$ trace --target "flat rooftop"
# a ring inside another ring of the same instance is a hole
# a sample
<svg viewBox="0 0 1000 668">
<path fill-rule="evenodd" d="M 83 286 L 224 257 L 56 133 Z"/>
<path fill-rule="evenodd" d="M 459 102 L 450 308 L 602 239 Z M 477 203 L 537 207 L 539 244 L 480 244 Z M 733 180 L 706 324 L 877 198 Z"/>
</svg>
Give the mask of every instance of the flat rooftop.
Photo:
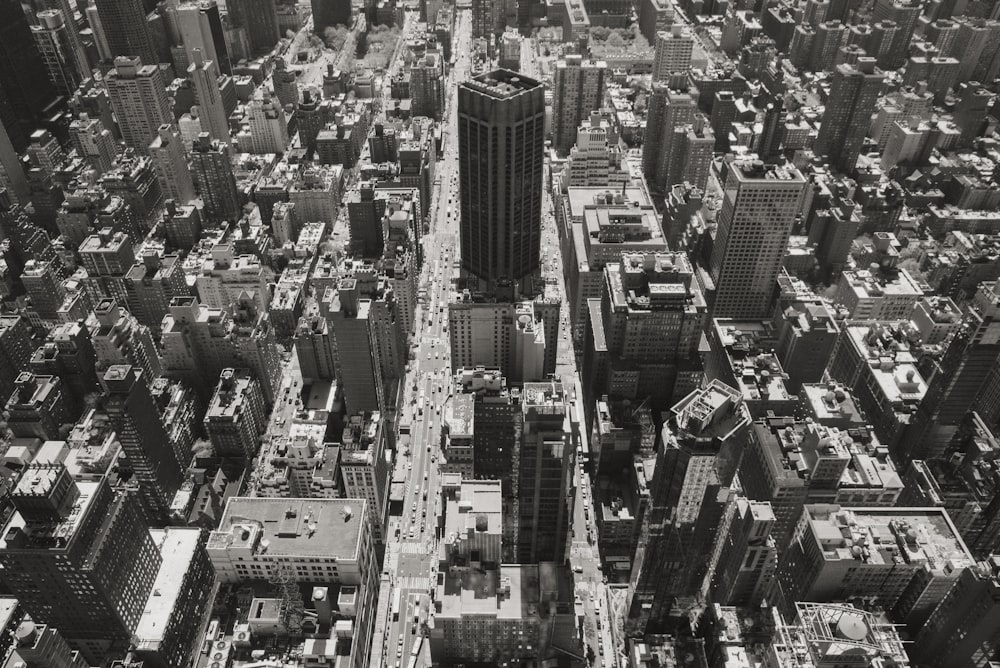
<svg viewBox="0 0 1000 668">
<path fill-rule="evenodd" d="M 959 569 L 975 562 L 944 508 L 931 507 L 921 508 L 890 507 L 884 508 L 840 508 L 836 506 L 806 506 L 814 535 L 820 544 L 826 560 L 852 559 L 870 564 L 892 564 L 898 556 L 907 564 L 925 563 L 930 570 Z"/>
<path fill-rule="evenodd" d="M 187 572 L 196 553 L 200 541 L 201 531 L 195 528 L 170 527 L 166 529 L 149 529 L 150 535 L 160 551 L 162 562 L 149 597 L 144 608 L 135 632 L 137 645 L 140 649 L 153 648 L 162 641 L 167 631 L 171 615 L 177 604 L 184 581 L 183 574 Z"/>
<path fill-rule="evenodd" d="M 542 84 L 536 80 L 519 73 L 504 69 L 500 69 L 479 75 L 461 85 L 479 93 L 488 95 L 497 99 L 506 99 L 542 86 Z"/>
<path fill-rule="evenodd" d="M 252 527 L 261 526 L 260 540 L 253 547 L 255 553 L 266 549 L 267 555 L 308 556 L 354 560 L 358 558 L 362 524 L 367 521 L 367 501 L 363 499 L 304 499 L 233 497 L 228 502 L 218 529 L 212 533 L 208 545 L 209 550 L 227 547 L 247 547 L 246 542 L 254 539 Z M 245 526 L 247 533 L 241 531 Z"/>
</svg>

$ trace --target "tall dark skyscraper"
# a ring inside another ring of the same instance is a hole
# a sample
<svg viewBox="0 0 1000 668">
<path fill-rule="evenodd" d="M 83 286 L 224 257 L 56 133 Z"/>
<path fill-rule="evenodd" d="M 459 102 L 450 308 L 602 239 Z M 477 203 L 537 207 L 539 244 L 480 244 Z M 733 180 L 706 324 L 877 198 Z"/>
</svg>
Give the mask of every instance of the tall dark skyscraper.
<svg viewBox="0 0 1000 668">
<path fill-rule="evenodd" d="M 36 622 L 56 626 L 73 648 L 79 650 L 90 666 L 102 663 L 109 649 L 126 647 L 138 624 L 162 559 L 132 492 L 114 490 L 106 478 L 76 481 L 61 462 L 47 461 L 30 465 L 10 495 L 16 512 L 4 528 L 0 551 L 0 563 L 3 567 L 3 581 Z"/>
<path fill-rule="evenodd" d="M 544 151 L 544 86 L 537 81 L 507 70 L 496 70 L 460 84 L 458 92 L 461 260 L 464 269 L 492 286 L 500 278 L 520 280 L 538 271 L 540 266 L 542 175 Z"/>
<path fill-rule="evenodd" d="M 320 36 L 326 27 L 340 25 L 351 26 L 352 4 L 349 0 L 311 0 L 314 25 L 314 29 Z"/>
<path fill-rule="evenodd" d="M 159 62 L 146 18 L 146 13 L 141 3 L 133 1 L 124 3 L 119 0 L 94 0 L 112 57 L 126 56 L 131 57 L 139 57 L 143 63 L 154 64 Z"/>
<path fill-rule="evenodd" d="M 831 165 L 848 174 L 854 171 L 884 80 L 884 74 L 875 67 L 875 58 L 861 57 L 854 66 L 846 63 L 837 66 L 833 74 L 832 85 L 814 149 L 815 154 L 828 156 Z"/>
<path fill-rule="evenodd" d="M 272 49 L 279 39 L 279 30 L 275 0 L 228 0 L 227 7 L 230 19 L 233 24 L 245 30 L 250 49 L 255 53 L 263 53 Z"/>
<path fill-rule="evenodd" d="M 0 0 L 0 120 L 6 129 L 16 151 L 21 152 L 26 148 L 32 130 L 55 99 L 55 95 L 43 60 L 38 50 L 26 16 L 18 0 Z"/>
<path fill-rule="evenodd" d="M 159 524 L 166 519 L 174 495 L 180 487 L 183 475 L 151 394 L 138 368 L 127 365 L 113 365 L 106 372 L 103 379 L 108 391 L 106 410 L 128 460 L 139 488 L 141 503 L 151 524 Z"/>
</svg>

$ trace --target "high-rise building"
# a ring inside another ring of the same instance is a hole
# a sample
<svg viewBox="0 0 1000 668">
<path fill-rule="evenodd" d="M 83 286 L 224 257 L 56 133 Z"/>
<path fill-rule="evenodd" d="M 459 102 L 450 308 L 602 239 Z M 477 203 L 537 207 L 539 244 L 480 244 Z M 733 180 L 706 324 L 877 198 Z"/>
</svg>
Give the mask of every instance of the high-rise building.
<svg viewBox="0 0 1000 668">
<path fill-rule="evenodd" d="M 350 653 L 341 663 L 347 668 L 364 668 L 368 666 L 375 622 L 379 567 L 370 521 L 367 499 L 273 498 L 233 497 L 228 500 L 218 528 L 209 535 L 207 551 L 220 583 L 234 584 L 265 580 L 284 573 L 290 582 L 306 584 L 324 583 L 313 590 L 313 601 L 326 601 L 325 610 L 318 605 L 318 623 L 332 626 L 332 621 L 350 621 L 338 633 L 336 647 Z M 339 586 L 339 600 L 335 603 L 326 597 L 335 591 Z M 268 606 L 268 600 L 256 599 L 251 605 Z M 331 608 L 338 611 L 336 620 L 331 619 Z M 251 616 L 261 608 L 250 609 Z"/>
<path fill-rule="evenodd" d="M 29 190 L 24 169 L 6 127 L 0 121 L 0 186 L 7 189 L 14 202 L 25 207 L 29 201 Z"/>
<path fill-rule="evenodd" d="M 884 79 L 882 71 L 876 68 L 874 58 L 862 57 L 853 65 L 844 63 L 836 67 L 833 74 L 831 89 L 814 148 L 816 155 L 827 156 L 831 164 L 842 172 L 850 173 L 854 171 L 862 146 L 870 125 L 870 119 L 881 91 Z"/>
<path fill-rule="evenodd" d="M 998 562 L 995 556 L 986 561 L 965 569 L 951 588 L 916 634 L 910 651 L 912 656 L 918 656 L 929 665 L 958 665 L 972 666 L 978 664 L 980 656 L 995 656 L 998 648 L 998 633 L 1000 629 L 1000 582 L 998 578 Z"/>
<path fill-rule="evenodd" d="M 428 52 L 414 63 L 410 68 L 410 86 L 412 107 L 411 112 L 413 116 L 425 116 L 439 121 L 444 113 L 445 101 L 445 94 L 444 61 L 440 54 L 433 52 Z"/>
<path fill-rule="evenodd" d="M 522 394 L 523 430 L 521 436 L 518 471 L 518 541 L 517 554 L 519 563 L 532 564 L 544 561 L 563 562 L 567 554 L 568 543 L 574 508 L 574 480 L 576 444 L 578 425 L 572 424 L 574 414 L 569 405 L 569 400 L 561 382 L 525 383 Z"/>
<path fill-rule="evenodd" d="M 589 118 L 591 113 L 601 108 L 603 103 L 607 65 L 602 61 L 585 61 L 579 55 L 569 55 L 557 62 L 554 74 L 552 128 L 554 148 L 563 153 L 568 153 L 575 143 L 577 130 L 583 121 Z"/>
<path fill-rule="evenodd" d="M 161 125 L 158 129 L 158 133 L 149 146 L 149 154 L 165 197 L 174 200 L 177 205 L 183 206 L 195 198 L 195 187 L 185 154 L 183 143 L 178 130 L 173 125 Z"/>
<path fill-rule="evenodd" d="M 357 278 L 342 278 L 328 300 L 324 298 L 322 304 L 335 338 L 337 364 L 341 372 L 338 378 L 340 385 L 344 388 L 345 402 L 348 414 L 382 410 L 384 394 L 381 360 L 377 359 L 378 348 L 373 340 L 372 313 L 372 301 L 361 296 Z"/>
<path fill-rule="evenodd" d="M 229 0 L 226 4 L 230 21 L 235 26 L 244 30 L 250 50 L 253 54 L 265 53 L 273 48 L 279 38 L 279 31 L 276 7 L 276 3 L 271 0 Z"/>
<path fill-rule="evenodd" d="M 27 369 L 33 352 L 31 337 L 31 328 L 26 317 L 19 315 L 0 315 L 0 397 L 4 400 L 10 397 L 15 388 L 15 383 L 21 372 Z"/>
<path fill-rule="evenodd" d="M 116 0 L 94 0 L 103 33 L 110 51 L 111 58 L 124 57 L 152 65 L 159 62 L 153 38 L 148 24 L 144 3 L 136 2 L 123 3 Z"/>
<path fill-rule="evenodd" d="M 713 168 L 718 170 L 717 177 L 724 190 L 722 206 L 719 216 L 719 230 L 712 254 L 710 268 L 716 291 L 713 312 L 715 317 L 762 318 L 770 316 L 777 287 L 777 280 L 788 239 L 800 209 L 800 203 L 807 181 L 793 165 L 766 165 L 760 161 L 718 162 Z"/>
<path fill-rule="evenodd" d="M 39 23 L 31 28 L 39 52 L 44 62 L 49 78 L 57 94 L 69 97 L 74 93 L 81 79 L 73 59 L 74 55 L 68 29 L 62 13 L 57 10 L 45 10 L 37 14 Z"/>
<path fill-rule="evenodd" d="M 311 0 L 314 31 L 321 35 L 326 28 L 341 25 L 349 28 L 352 24 L 352 3 L 348 0 Z"/>
<path fill-rule="evenodd" d="M 472 12 L 472 32 L 473 38 L 485 38 L 491 43 L 495 40 L 496 36 L 502 33 L 504 29 L 503 3 L 486 0 L 472 0 L 471 6 Z"/>
<path fill-rule="evenodd" d="M 118 156 L 118 145 L 111 131 L 105 127 L 100 119 L 91 117 L 83 111 L 75 120 L 70 123 L 70 143 L 76 150 L 78 155 L 84 159 L 101 174 L 110 171 Z"/>
<path fill-rule="evenodd" d="M 888 69 L 896 69 L 903 65 L 909 49 L 918 20 L 922 12 L 922 7 L 919 3 L 912 0 L 876 0 L 873 5 L 872 16 L 875 22 L 891 21 L 895 23 L 898 28 L 895 32 L 889 45 L 883 45 L 887 52 L 886 65 Z"/>
<path fill-rule="evenodd" d="M 213 445 L 215 455 L 222 457 L 241 457 L 250 460 L 256 455 L 260 441 L 260 436 L 265 429 L 267 416 L 259 382 L 247 370 L 225 369 L 222 373 L 204 419 L 206 431 Z"/>
<path fill-rule="evenodd" d="M 544 148 L 544 86 L 537 81 L 507 70 L 496 70 L 460 84 L 458 95 L 459 152 L 461 188 L 460 231 L 461 261 L 463 269 L 490 285 L 503 278 L 517 282 L 540 270 L 542 175 Z"/>
<path fill-rule="evenodd" d="M 287 148 L 289 141 L 288 123 L 284 111 L 276 98 L 272 97 L 269 91 L 264 90 L 261 97 L 255 97 L 248 105 L 249 127 L 249 134 L 248 141 L 240 140 L 241 150 L 257 154 L 284 153 Z M 206 126 L 203 120 L 202 127 Z"/>
<path fill-rule="evenodd" d="M 20 374 L 15 382 L 15 389 L 6 403 L 5 410 L 8 427 L 15 437 L 38 438 L 42 440 L 55 440 L 59 438 L 59 430 L 62 425 L 74 421 L 77 416 L 70 413 L 61 381 L 57 376 L 38 376 L 27 371 Z"/>
<path fill-rule="evenodd" d="M 37 624 L 26 615 L 14 631 L 14 642 L 4 665 L 13 668 L 34 668 L 42 666 L 53 668 L 87 668 L 88 662 L 84 660 L 80 653 L 72 649 L 58 630 L 45 624 Z"/>
<path fill-rule="evenodd" d="M 650 97 L 646 131 L 643 147 L 643 169 L 651 189 L 655 192 L 667 192 L 674 185 L 681 182 L 685 174 L 685 164 L 682 158 L 683 154 L 679 141 L 683 136 L 675 131 L 695 122 L 697 110 L 697 93 L 693 88 L 679 89 L 672 89 L 663 84 L 655 83 Z"/>
<path fill-rule="evenodd" d="M 775 519 L 770 503 L 753 501 L 741 497 L 736 500 L 735 513 L 725 537 L 719 562 L 712 581 L 712 599 L 719 604 L 725 605 L 758 607 L 770 593 L 776 572 L 778 555 L 774 539 L 769 535 Z"/>
<path fill-rule="evenodd" d="M 236 182 L 228 144 L 213 141 L 208 133 L 200 133 L 190 156 L 190 165 L 198 195 L 204 205 L 203 213 L 206 220 L 213 222 L 229 221 L 234 222 L 239 221 L 241 209 L 240 197 Z"/>
<path fill-rule="evenodd" d="M 174 15 L 177 28 L 189 63 L 197 62 L 194 54 L 195 50 L 200 50 L 203 59 L 214 64 L 217 70 L 215 75 L 231 73 L 230 59 L 227 50 L 224 31 L 216 0 L 199 0 L 195 2 L 186 2 L 177 6 Z"/>
<path fill-rule="evenodd" d="M 183 480 L 183 473 L 176 459 L 166 431 L 160 419 L 159 413 L 139 368 L 128 365 L 113 365 L 104 373 L 103 382 L 109 394 L 105 408 L 114 427 L 138 486 L 140 499 L 150 524 L 166 523 L 173 498 Z"/>
<path fill-rule="evenodd" d="M 105 78 L 105 83 L 116 119 L 126 145 L 141 153 L 145 153 L 161 125 L 173 123 L 173 116 L 161 72 L 156 65 L 144 65 L 141 59 L 134 57 L 117 57 L 114 67 Z"/>
<path fill-rule="evenodd" d="M 110 651 L 125 651 L 132 633 L 137 628 L 161 561 L 140 507 L 131 491 L 114 491 L 107 478 L 77 481 L 60 461 L 36 461 L 24 473 L 11 495 L 16 512 L 7 523 L 0 551 L 0 563 L 4 568 L 4 583 L 36 622 L 58 628 L 73 648 L 79 650 L 89 665 L 101 664 Z"/>
<path fill-rule="evenodd" d="M 783 555 L 778 571 L 778 580 L 787 608 L 799 601 L 832 602 L 855 599 L 863 599 L 888 611 L 897 622 L 905 623 L 914 631 L 922 625 L 945 598 L 966 567 L 975 563 L 944 508 L 846 508 L 833 504 L 810 504 L 805 507 L 793 535 L 792 543 Z M 887 545 L 898 547 L 893 551 L 885 550 Z"/>
<path fill-rule="evenodd" d="M 5 127 L 15 150 L 20 153 L 27 147 L 29 135 L 44 117 L 57 96 L 47 75 L 45 64 L 40 56 L 25 14 L 20 3 L 15 0 L 0 1 L 0 123 Z"/>
<path fill-rule="evenodd" d="M 649 506 L 642 520 L 641 534 L 633 565 L 629 595 L 630 601 L 626 627 L 630 633 L 663 633 L 685 616 L 686 609 L 701 588 L 701 581 L 712 570 L 703 566 L 710 561 L 715 537 L 700 530 L 711 517 L 716 531 L 721 525 L 726 496 L 723 490 L 732 483 L 746 435 L 749 418 L 739 392 L 718 381 L 713 381 L 705 388 L 694 391 L 671 408 L 669 423 L 664 425 L 656 456 L 653 477 L 649 484 Z"/>
<path fill-rule="evenodd" d="M 205 59 L 200 49 L 194 49 L 191 58 L 191 63 L 188 68 L 188 77 L 194 84 L 202 126 L 213 140 L 228 143 L 229 133 L 228 115 L 226 111 L 219 84 L 219 75 L 216 64 L 212 61 Z"/>
<path fill-rule="evenodd" d="M 672 75 L 681 75 L 681 83 L 685 79 L 691 63 L 694 41 L 694 35 L 690 28 L 682 25 L 672 25 L 668 31 L 661 31 L 656 33 L 653 73 L 654 80 L 670 82 Z"/>
<path fill-rule="evenodd" d="M 675 13 L 673 3 L 668 0 L 642 0 L 639 4 L 639 25 L 640 31 L 650 45 L 654 45 L 656 41 L 656 34 L 661 31 L 669 30 L 674 21 Z"/>
</svg>

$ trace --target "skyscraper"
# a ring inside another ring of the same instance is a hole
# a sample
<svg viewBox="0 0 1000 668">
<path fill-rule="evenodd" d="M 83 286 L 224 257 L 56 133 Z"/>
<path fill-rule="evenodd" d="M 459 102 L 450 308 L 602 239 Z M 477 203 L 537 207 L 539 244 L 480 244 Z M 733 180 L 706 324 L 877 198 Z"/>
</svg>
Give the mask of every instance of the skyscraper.
<svg viewBox="0 0 1000 668">
<path fill-rule="evenodd" d="M 884 79 L 883 73 L 875 67 L 875 58 L 861 57 L 854 66 L 846 63 L 840 65 L 834 70 L 831 89 L 814 148 L 815 154 L 828 156 L 829 162 L 844 173 L 852 173 L 856 165 Z"/>
<path fill-rule="evenodd" d="M 223 101 L 218 79 L 219 73 L 215 63 L 205 59 L 203 53 L 198 49 L 194 49 L 191 57 L 192 61 L 188 68 L 188 76 L 194 84 L 202 125 L 213 140 L 227 143 L 230 137 L 228 119 Z"/>
<path fill-rule="evenodd" d="M 578 55 L 570 55 L 556 63 L 553 92 L 553 144 L 558 151 L 567 154 L 575 143 L 577 130 L 583 121 L 602 106 L 607 65 L 603 62 L 585 61 Z"/>
<path fill-rule="evenodd" d="M 79 650 L 90 665 L 101 665 L 109 649 L 124 649 L 138 623 L 162 560 L 132 492 L 114 491 L 106 478 L 76 482 L 62 462 L 36 460 L 26 471 L 10 495 L 16 512 L 4 528 L 0 554 L 4 582 L 35 621 L 57 627 L 73 648 Z"/>
<path fill-rule="evenodd" d="M 544 86 L 537 81 L 507 70 L 496 70 L 460 84 L 458 92 L 459 171 L 461 182 L 461 260 L 463 269 L 492 286 L 500 278 L 520 280 L 540 269 L 542 178 L 544 150 Z"/>
<path fill-rule="evenodd" d="M 175 15 L 178 28 L 189 63 L 197 62 L 194 53 L 196 49 L 200 51 L 204 60 L 214 63 L 217 68 L 216 75 L 220 73 L 231 74 L 230 59 L 227 50 L 224 32 L 218 6 L 215 0 L 201 0 L 197 2 L 180 4 L 177 8 Z"/>
<path fill-rule="evenodd" d="M 143 2 L 122 2 L 118 0 L 94 0 L 100 20 L 100 23 L 112 57 L 116 58 L 120 57 L 137 58 L 148 64 L 155 64 L 159 62 L 147 21 Z"/>
<path fill-rule="evenodd" d="M 541 561 L 562 562 L 566 556 L 567 541 L 573 516 L 573 476 L 575 457 L 575 445 L 572 441 L 571 412 L 567 404 L 567 396 L 560 382 L 525 383 L 522 395 L 523 424 L 518 471 L 518 559 L 520 563 L 537 563 Z"/>
<path fill-rule="evenodd" d="M 350 0 L 311 0 L 314 28 L 315 32 L 322 35 L 325 28 L 338 25 L 351 26 L 352 4 Z"/>
<path fill-rule="evenodd" d="M 109 394 L 106 409 L 139 488 L 140 500 L 149 522 L 153 524 L 166 523 L 170 505 L 183 479 L 183 473 L 174 455 L 174 451 L 155 404 L 139 368 L 128 365 L 113 365 L 104 373 L 103 381 Z"/>
<path fill-rule="evenodd" d="M 717 235 L 709 267 L 716 289 L 713 317 L 762 318 L 771 315 L 777 278 L 790 234 L 800 208 L 800 203 L 806 182 L 800 172 L 791 164 L 783 166 L 767 165 L 760 161 L 717 162 L 715 168 L 724 191 Z"/>
<path fill-rule="evenodd" d="M 161 73 L 156 65 L 142 65 L 143 61 L 134 57 L 118 57 L 115 61 L 115 68 L 109 72 L 105 80 L 112 107 L 126 145 L 144 154 L 161 125 L 172 123 L 173 116 Z"/>
<path fill-rule="evenodd" d="M 208 221 L 217 222 L 225 221 L 236 222 L 240 217 L 241 206 L 230 155 L 229 145 L 211 140 L 209 134 L 204 132 L 199 135 L 190 156 L 190 164 L 198 194 L 204 204 L 204 216 Z"/>
<path fill-rule="evenodd" d="M 0 0 L 0 122 L 5 126 L 16 151 L 21 152 L 27 147 L 29 135 L 56 97 L 39 54 L 25 15 L 18 0 Z"/>
<path fill-rule="evenodd" d="M 276 10 L 276 3 L 272 0 L 230 0 L 226 3 L 230 22 L 237 27 L 242 28 L 245 32 L 251 51 L 255 53 L 269 52 L 279 40 L 279 29 Z"/>
<path fill-rule="evenodd" d="M 682 25 L 672 25 L 668 31 L 661 31 L 656 33 L 653 73 L 653 79 L 663 81 L 670 80 L 672 75 L 680 75 L 685 78 L 691 63 L 694 41 L 694 35 L 690 28 Z"/>
<path fill-rule="evenodd" d="M 195 197 L 195 190 L 192 177 L 185 154 L 182 140 L 179 131 L 172 125 L 161 125 L 158 129 L 158 134 L 149 147 L 150 158 L 156 171 L 164 196 L 168 199 L 174 199 L 178 205 L 185 205 Z"/>
<path fill-rule="evenodd" d="M 69 33 L 62 14 L 56 10 L 45 10 L 37 14 L 39 23 L 31 27 L 32 33 L 51 82 L 58 94 L 70 97 L 75 91 L 80 79 L 73 56 Z"/>
</svg>

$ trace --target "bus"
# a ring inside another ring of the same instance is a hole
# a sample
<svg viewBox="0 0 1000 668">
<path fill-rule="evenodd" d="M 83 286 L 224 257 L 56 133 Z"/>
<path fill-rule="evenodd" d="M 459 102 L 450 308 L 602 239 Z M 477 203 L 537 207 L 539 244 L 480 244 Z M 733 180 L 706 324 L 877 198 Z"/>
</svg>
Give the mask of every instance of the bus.
<svg viewBox="0 0 1000 668">
<path fill-rule="evenodd" d="M 423 415 L 424 407 L 424 398 L 422 397 L 418 400 L 417 407 L 418 415 Z"/>
<path fill-rule="evenodd" d="M 394 593 L 392 607 L 392 618 L 393 622 L 397 622 L 399 618 L 400 612 L 401 603 L 401 599 L 402 589 L 396 588 Z"/>
</svg>

